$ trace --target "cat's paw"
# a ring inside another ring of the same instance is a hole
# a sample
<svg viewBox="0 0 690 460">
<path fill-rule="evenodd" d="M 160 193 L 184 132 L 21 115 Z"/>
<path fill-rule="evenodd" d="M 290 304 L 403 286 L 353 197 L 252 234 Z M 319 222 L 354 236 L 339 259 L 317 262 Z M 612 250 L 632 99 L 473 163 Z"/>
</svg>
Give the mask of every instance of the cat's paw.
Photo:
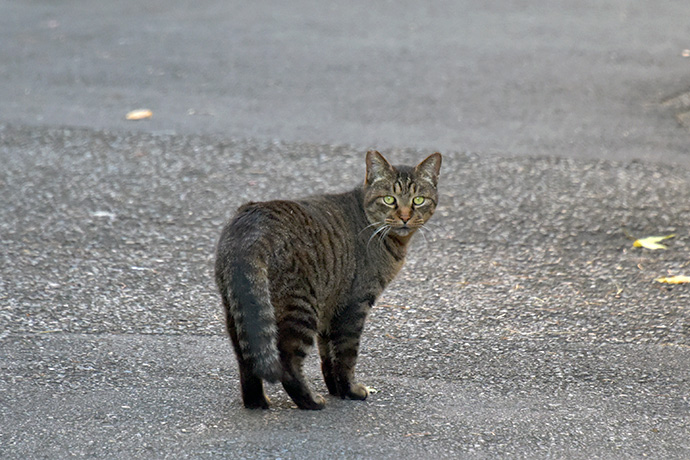
<svg viewBox="0 0 690 460">
<path fill-rule="evenodd" d="M 325 398 L 321 395 L 320 394 L 316 394 L 314 398 L 314 402 L 321 407 L 318 408 L 322 408 L 325 406 L 326 402 Z"/>
<path fill-rule="evenodd" d="M 343 399 L 364 400 L 369 396 L 369 392 L 366 386 L 360 383 L 349 383 L 349 381 L 338 381 L 334 389 L 329 388 L 329 392 L 331 395 L 339 397 Z"/>
<path fill-rule="evenodd" d="M 369 396 L 369 392 L 366 386 L 360 383 L 355 383 L 350 385 L 349 392 L 345 396 L 350 399 L 357 400 L 364 400 Z"/>
<path fill-rule="evenodd" d="M 323 396 L 316 394 L 310 401 L 304 400 L 297 402 L 299 408 L 305 410 L 320 410 L 324 408 L 326 403 L 325 399 Z"/>
<path fill-rule="evenodd" d="M 244 401 L 244 404 L 245 408 L 250 409 L 269 409 L 270 400 L 267 399 L 269 398 L 263 398 L 265 399 L 260 399 L 248 401 Z"/>
<path fill-rule="evenodd" d="M 246 409 L 269 409 L 270 399 L 264 394 L 259 395 L 248 395 L 244 398 L 243 403 Z"/>
</svg>

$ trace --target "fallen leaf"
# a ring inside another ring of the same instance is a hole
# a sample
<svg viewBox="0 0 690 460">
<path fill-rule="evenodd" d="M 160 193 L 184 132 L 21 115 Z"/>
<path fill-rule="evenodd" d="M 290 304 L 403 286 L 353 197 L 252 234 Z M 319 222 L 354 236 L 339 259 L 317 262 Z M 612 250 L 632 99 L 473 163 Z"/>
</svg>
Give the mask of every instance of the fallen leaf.
<svg viewBox="0 0 690 460">
<path fill-rule="evenodd" d="M 151 110 L 145 109 L 137 109 L 139 110 L 134 110 L 127 113 L 126 118 L 128 120 L 135 120 L 133 121 L 149 118 L 151 118 L 153 114 Z"/>
<path fill-rule="evenodd" d="M 673 284 L 681 284 L 690 283 L 690 276 L 680 275 L 676 275 L 678 276 L 664 277 L 654 280 L 660 283 Z"/>
<path fill-rule="evenodd" d="M 651 250 L 662 249 L 667 249 L 666 245 L 660 244 L 661 241 L 672 238 L 676 235 L 674 234 L 664 236 L 652 236 L 643 238 L 636 240 L 633 244 L 634 247 L 643 247 Z"/>
</svg>

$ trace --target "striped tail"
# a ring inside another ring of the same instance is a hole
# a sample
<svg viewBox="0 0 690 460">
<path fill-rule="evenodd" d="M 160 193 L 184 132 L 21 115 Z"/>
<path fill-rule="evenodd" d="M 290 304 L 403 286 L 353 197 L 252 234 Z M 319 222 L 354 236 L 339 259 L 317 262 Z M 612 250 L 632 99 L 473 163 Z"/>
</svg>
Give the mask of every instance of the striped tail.
<svg viewBox="0 0 690 460">
<path fill-rule="evenodd" d="M 229 283 L 230 312 L 234 320 L 242 357 L 251 367 L 257 376 L 269 382 L 279 382 L 282 375 L 282 367 L 277 346 L 277 338 L 278 334 L 274 309 L 270 299 L 269 282 L 266 268 L 257 266 L 241 258 L 235 261 Z"/>
</svg>

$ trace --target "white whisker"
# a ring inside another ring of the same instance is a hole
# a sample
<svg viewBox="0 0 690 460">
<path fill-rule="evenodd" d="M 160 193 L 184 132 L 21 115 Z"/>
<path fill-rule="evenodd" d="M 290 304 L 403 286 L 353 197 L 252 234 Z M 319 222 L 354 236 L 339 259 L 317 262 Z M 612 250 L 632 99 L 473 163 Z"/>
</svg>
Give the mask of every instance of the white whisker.
<svg viewBox="0 0 690 460">
<path fill-rule="evenodd" d="M 358 234 L 360 234 L 366 230 L 372 227 L 378 226 L 383 224 L 385 222 L 375 222 L 368 225 L 361 230 L 360 231 Z"/>
<path fill-rule="evenodd" d="M 380 234 L 380 236 L 381 241 L 385 235 L 390 229 L 390 225 L 386 224 L 383 224 L 371 235 L 367 243 L 367 250 L 369 246 L 369 245 L 376 235 Z"/>
<path fill-rule="evenodd" d="M 426 231 L 428 231 L 431 229 L 426 228 L 423 226 L 422 226 L 417 229 L 421 231 L 419 232 L 422 236 L 424 240 L 425 246 L 427 246 L 429 245 L 429 241 L 426 235 Z"/>
<path fill-rule="evenodd" d="M 434 238 L 438 237 L 438 234 L 436 229 L 431 228 L 426 225 L 428 224 L 424 224 L 424 225 L 420 227 L 420 231 L 422 228 L 425 232 L 429 232 Z"/>
</svg>

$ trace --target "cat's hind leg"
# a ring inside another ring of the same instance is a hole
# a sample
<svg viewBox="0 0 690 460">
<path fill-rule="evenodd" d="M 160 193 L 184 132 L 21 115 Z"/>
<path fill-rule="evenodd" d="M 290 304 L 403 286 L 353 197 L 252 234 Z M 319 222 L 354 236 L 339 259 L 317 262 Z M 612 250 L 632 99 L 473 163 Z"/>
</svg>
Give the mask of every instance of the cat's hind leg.
<svg viewBox="0 0 690 460">
<path fill-rule="evenodd" d="M 288 394 L 300 409 L 313 410 L 322 409 L 325 405 L 325 399 L 311 390 L 303 374 L 302 368 L 304 359 L 313 346 L 317 323 L 315 315 L 302 309 L 289 309 L 290 312 L 278 321 L 278 347 L 283 368 L 282 385 Z"/>
<path fill-rule="evenodd" d="M 240 376 L 242 396 L 244 406 L 249 409 L 268 409 L 270 401 L 269 400 L 265 393 L 262 379 L 254 374 L 246 363 L 240 363 Z"/>
<path fill-rule="evenodd" d="M 238 338 L 234 322 L 231 315 L 228 315 L 227 320 L 228 331 L 233 345 L 238 363 L 242 398 L 244 406 L 249 409 L 268 409 L 270 401 L 265 393 L 263 382 L 261 378 L 255 375 L 250 364 L 242 356 Z"/>
<path fill-rule="evenodd" d="M 329 337 L 333 358 L 330 372 L 333 382 L 329 387 L 330 394 L 356 400 L 363 400 L 367 398 L 369 393 L 365 385 L 354 382 L 355 367 L 359 349 L 360 340 L 367 314 L 372 301 L 368 300 L 363 302 L 349 306 L 336 314 L 331 323 L 331 331 Z"/>
</svg>

